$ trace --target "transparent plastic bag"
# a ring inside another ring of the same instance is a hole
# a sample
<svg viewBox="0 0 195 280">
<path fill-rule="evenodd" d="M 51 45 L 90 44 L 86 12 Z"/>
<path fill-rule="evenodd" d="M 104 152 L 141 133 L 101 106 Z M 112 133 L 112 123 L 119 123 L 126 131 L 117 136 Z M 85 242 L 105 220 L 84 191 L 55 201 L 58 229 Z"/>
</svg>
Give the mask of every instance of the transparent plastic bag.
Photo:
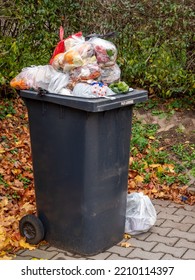
<svg viewBox="0 0 195 280">
<path fill-rule="evenodd" d="M 32 67 L 27 67 L 22 69 L 22 70 L 15 78 L 11 80 L 10 85 L 15 88 L 18 89 L 28 89 L 32 88 L 37 89 L 38 87 L 36 84 L 36 78 L 37 74 L 40 74 L 41 78 L 43 75 L 43 69 L 45 69 L 45 67 L 43 66 L 30 66 Z"/>
<path fill-rule="evenodd" d="M 85 42 L 85 38 L 83 36 L 81 31 L 79 32 L 74 34 L 69 36 L 69 37 L 64 40 L 65 45 L 65 49 L 68 50 L 77 45 L 78 44 L 84 43 Z"/>
<path fill-rule="evenodd" d="M 70 72 L 70 76 L 71 80 L 75 82 L 88 80 L 92 80 L 96 79 L 100 76 L 101 72 L 100 68 L 97 63 L 90 63 L 88 64 L 74 69 Z"/>
<path fill-rule="evenodd" d="M 127 203 L 126 216 L 125 229 L 125 233 L 130 233 L 128 234 L 134 235 L 142 233 L 148 231 L 155 223 L 157 218 L 156 211 L 149 197 L 140 192 L 141 193 L 132 193 L 127 195 Z"/>
<path fill-rule="evenodd" d="M 75 34 L 69 36 L 68 38 L 64 39 L 64 29 L 61 25 L 59 34 L 60 40 L 55 48 L 49 63 L 52 65 L 54 59 L 57 54 L 63 53 L 73 47 L 77 44 L 80 44 L 85 42 L 85 40 L 83 36 L 82 37 L 82 32 L 79 32 Z"/>
<path fill-rule="evenodd" d="M 36 90 L 40 88 L 44 89 L 52 93 L 59 93 L 61 89 L 66 87 L 68 85 L 69 81 L 69 74 L 62 73 L 57 71 L 50 65 L 46 65 L 42 66 L 38 66 L 34 66 L 23 68 L 21 73 L 18 74 L 10 83 L 11 86 L 16 88 L 19 89 L 27 89 L 32 88 Z"/>
<path fill-rule="evenodd" d="M 82 97 L 87 98 L 94 98 L 105 97 L 105 98 L 112 95 L 116 95 L 115 94 L 111 89 L 99 82 L 92 82 L 91 84 L 87 83 L 77 83 L 74 88 L 72 94 L 74 96 Z"/>
<path fill-rule="evenodd" d="M 110 66 L 114 64 L 115 64 L 117 56 L 117 49 L 115 45 L 111 42 L 100 38 L 95 37 L 90 39 L 89 42 L 93 45 L 94 49 L 98 64 L 99 64 L 102 66 Z"/>
<path fill-rule="evenodd" d="M 102 67 L 101 70 L 101 74 L 100 78 L 102 82 L 109 84 L 120 80 L 121 72 L 121 71 L 118 65 L 115 63 L 114 65 L 106 67 Z"/>
<path fill-rule="evenodd" d="M 53 60 L 52 65 L 56 70 L 61 70 L 64 72 L 68 72 L 76 68 L 87 64 L 91 62 L 95 62 L 97 61 L 95 56 L 94 55 L 94 50 L 92 44 L 88 42 L 84 42 L 76 44 L 74 47 L 68 49 L 66 52 L 56 55 Z"/>
</svg>

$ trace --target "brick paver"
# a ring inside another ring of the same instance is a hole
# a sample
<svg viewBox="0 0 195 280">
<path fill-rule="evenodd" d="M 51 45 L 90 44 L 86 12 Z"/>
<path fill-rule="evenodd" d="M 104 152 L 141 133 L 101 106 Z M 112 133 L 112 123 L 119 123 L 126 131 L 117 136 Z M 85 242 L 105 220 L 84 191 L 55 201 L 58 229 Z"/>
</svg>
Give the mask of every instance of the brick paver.
<svg viewBox="0 0 195 280">
<path fill-rule="evenodd" d="M 189 232 L 191 232 L 195 233 L 195 225 L 193 225 L 189 230 Z"/>
<path fill-rule="evenodd" d="M 178 238 L 172 237 L 163 236 L 158 234 L 152 233 L 154 234 L 152 234 L 145 240 L 148 241 L 157 241 L 154 243 L 158 243 L 160 242 L 165 244 L 169 246 L 173 246 L 178 240 Z"/>
<path fill-rule="evenodd" d="M 188 248 L 194 250 L 195 250 L 195 242 L 190 242 L 185 239 L 179 239 L 177 243 L 176 243 L 174 247 L 176 247 L 183 248 L 181 247 L 185 248 Z"/>
<path fill-rule="evenodd" d="M 156 253 L 148 251 L 145 251 L 139 248 L 136 248 L 132 253 L 128 255 L 128 258 L 132 259 L 132 258 L 136 259 L 139 258 L 143 260 L 143 259 L 146 260 L 157 260 L 161 259 L 164 254 L 163 252 L 158 252 Z"/>
<path fill-rule="evenodd" d="M 192 224 L 188 223 L 190 224 L 186 223 L 180 223 L 174 222 L 170 220 L 165 220 L 163 224 L 161 224 L 161 229 L 160 227 L 161 231 L 164 227 L 167 228 L 173 229 L 173 228 L 187 232 L 192 226 Z"/>
<path fill-rule="evenodd" d="M 190 249 L 188 250 L 187 251 L 183 256 L 182 259 L 184 259 L 195 260 L 195 250 Z"/>
<path fill-rule="evenodd" d="M 173 255 L 173 257 L 181 258 L 183 254 L 187 251 L 187 248 L 174 248 L 176 247 L 166 245 L 162 243 L 159 243 L 156 247 L 152 249 L 152 252 L 156 252 L 167 253 Z"/>
<path fill-rule="evenodd" d="M 172 231 L 168 233 L 168 236 L 171 237 L 185 238 L 186 239 L 189 241 L 195 242 L 195 234 L 193 233 L 181 231 L 177 229 L 172 229 Z"/>
<path fill-rule="evenodd" d="M 157 212 L 157 220 L 154 226 L 147 232 L 134 236 L 127 240 L 122 240 L 129 243 L 130 247 L 126 248 L 121 246 L 121 242 L 105 251 L 94 256 L 81 256 L 53 247 L 48 244 L 31 251 L 27 250 L 20 250 L 14 259 L 21 260 L 39 259 L 66 260 L 109 260 L 130 260 L 134 259 L 147 260 L 164 260 L 185 259 L 183 260 L 195 259 L 195 206 L 176 204 L 170 201 L 157 199 L 152 201 Z"/>
</svg>

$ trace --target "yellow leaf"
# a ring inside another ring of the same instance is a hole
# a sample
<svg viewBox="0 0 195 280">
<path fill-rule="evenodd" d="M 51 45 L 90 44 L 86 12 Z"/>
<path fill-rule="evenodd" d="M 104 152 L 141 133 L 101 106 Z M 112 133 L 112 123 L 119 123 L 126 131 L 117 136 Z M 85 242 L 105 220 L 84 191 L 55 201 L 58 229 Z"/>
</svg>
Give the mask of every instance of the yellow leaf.
<svg viewBox="0 0 195 280">
<path fill-rule="evenodd" d="M 159 191 L 155 188 L 154 188 L 150 191 L 153 193 L 157 193 Z"/>
<path fill-rule="evenodd" d="M 130 239 L 131 237 L 131 235 L 126 233 L 124 235 L 124 239 Z"/>
<path fill-rule="evenodd" d="M 128 183 L 129 188 L 134 189 L 136 188 L 136 184 L 135 181 L 131 180 L 129 184 Z"/>
<path fill-rule="evenodd" d="M 0 257 L 2 257 L 7 254 L 6 253 L 5 251 L 1 251 L 0 253 Z"/>
<path fill-rule="evenodd" d="M 30 243 L 25 242 L 24 238 L 23 240 L 22 238 L 19 242 L 19 245 L 23 248 L 31 250 L 34 250 L 36 247 L 29 244 Z"/>
<path fill-rule="evenodd" d="M 35 206 L 31 204 L 28 202 L 27 202 L 20 208 L 23 209 L 27 212 L 25 213 L 33 212 L 35 210 Z"/>
<path fill-rule="evenodd" d="M 131 244 L 127 242 L 123 242 L 120 244 L 121 246 L 122 247 L 128 248 L 131 247 Z"/>
<path fill-rule="evenodd" d="M 0 202 L 0 208 L 2 208 L 8 205 L 8 201 L 9 202 L 7 197 L 4 197 Z"/>
<path fill-rule="evenodd" d="M 144 178 L 142 176 L 138 175 L 134 178 L 137 183 L 139 183 L 143 182 Z"/>
<path fill-rule="evenodd" d="M 4 236 L 3 242 L 0 243 L 0 250 L 5 249 L 10 243 L 10 238 L 6 238 L 6 236 Z"/>
<path fill-rule="evenodd" d="M 3 243 L 6 239 L 6 233 L 3 227 L 1 225 L 0 228 L 0 250 L 3 245 Z"/>
<path fill-rule="evenodd" d="M 154 136 L 149 136 L 148 138 L 152 140 L 156 139 L 155 138 Z"/>
<path fill-rule="evenodd" d="M 21 173 L 21 170 L 19 169 L 15 169 L 17 168 L 11 170 L 11 171 L 13 175 L 16 175 Z"/>
<path fill-rule="evenodd" d="M 160 166 L 156 169 L 159 170 L 157 171 L 161 173 L 165 171 L 164 170 L 162 166 Z"/>
<path fill-rule="evenodd" d="M 133 157 L 130 157 L 129 162 L 130 165 L 133 163 L 134 159 Z"/>
<path fill-rule="evenodd" d="M 163 190 L 168 191 L 170 191 L 170 187 L 165 185 L 161 188 L 163 188 Z"/>
<path fill-rule="evenodd" d="M 174 168 L 175 166 L 172 164 L 164 164 L 163 167 L 166 172 L 166 170 L 172 173 L 175 173 Z"/>
<path fill-rule="evenodd" d="M 31 258 L 31 260 L 45 260 L 42 258 L 37 258 L 33 257 L 35 258 Z"/>
<path fill-rule="evenodd" d="M 148 164 L 145 160 L 144 163 L 144 169 L 148 168 Z"/>
<path fill-rule="evenodd" d="M 161 167 L 161 165 L 159 164 L 150 164 L 149 167 L 154 168 Z"/>
<path fill-rule="evenodd" d="M 0 260 L 10 260 L 13 258 L 6 255 L 7 254 L 5 251 L 1 251 L 0 254 Z"/>
<path fill-rule="evenodd" d="M 165 194 L 163 193 L 165 192 L 160 192 L 158 196 L 159 198 L 163 198 Z"/>
</svg>

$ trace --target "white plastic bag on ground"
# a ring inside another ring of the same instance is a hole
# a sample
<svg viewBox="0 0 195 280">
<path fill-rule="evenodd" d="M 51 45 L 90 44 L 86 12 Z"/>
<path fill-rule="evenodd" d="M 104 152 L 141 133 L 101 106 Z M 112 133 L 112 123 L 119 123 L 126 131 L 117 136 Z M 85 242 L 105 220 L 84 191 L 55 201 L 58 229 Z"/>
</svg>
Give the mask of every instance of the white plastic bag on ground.
<svg viewBox="0 0 195 280">
<path fill-rule="evenodd" d="M 140 192 L 141 193 L 132 193 L 127 195 L 127 201 L 126 216 L 125 229 L 125 233 L 127 233 L 133 235 L 139 234 L 148 231 L 155 223 L 157 218 L 156 211 L 149 197 Z"/>
</svg>

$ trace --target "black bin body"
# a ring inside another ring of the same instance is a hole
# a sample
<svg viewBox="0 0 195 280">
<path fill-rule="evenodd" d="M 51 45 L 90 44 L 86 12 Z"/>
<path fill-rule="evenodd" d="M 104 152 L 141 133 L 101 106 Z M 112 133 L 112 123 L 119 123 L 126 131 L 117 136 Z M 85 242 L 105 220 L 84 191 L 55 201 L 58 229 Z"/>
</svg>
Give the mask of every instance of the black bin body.
<svg viewBox="0 0 195 280">
<path fill-rule="evenodd" d="M 49 94 L 42 96 L 32 91 L 21 91 L 20 94 L 24 100 L 28 110 L 34 174 L 37 213 L 44 226 L 46 232 L 45 239 L 53 246 L 76 253 L 86 255 L 96 254 L 120 242 L 123 237 L 125 223 L 127 184 L 129 159 L 130 140 L 133 104 L 147 100 L 147 91 L 135 90 L 133 92 L 123 95 L 117 95 L 113 101 L 105 98 L 89 99 Z"/>
</svg>

